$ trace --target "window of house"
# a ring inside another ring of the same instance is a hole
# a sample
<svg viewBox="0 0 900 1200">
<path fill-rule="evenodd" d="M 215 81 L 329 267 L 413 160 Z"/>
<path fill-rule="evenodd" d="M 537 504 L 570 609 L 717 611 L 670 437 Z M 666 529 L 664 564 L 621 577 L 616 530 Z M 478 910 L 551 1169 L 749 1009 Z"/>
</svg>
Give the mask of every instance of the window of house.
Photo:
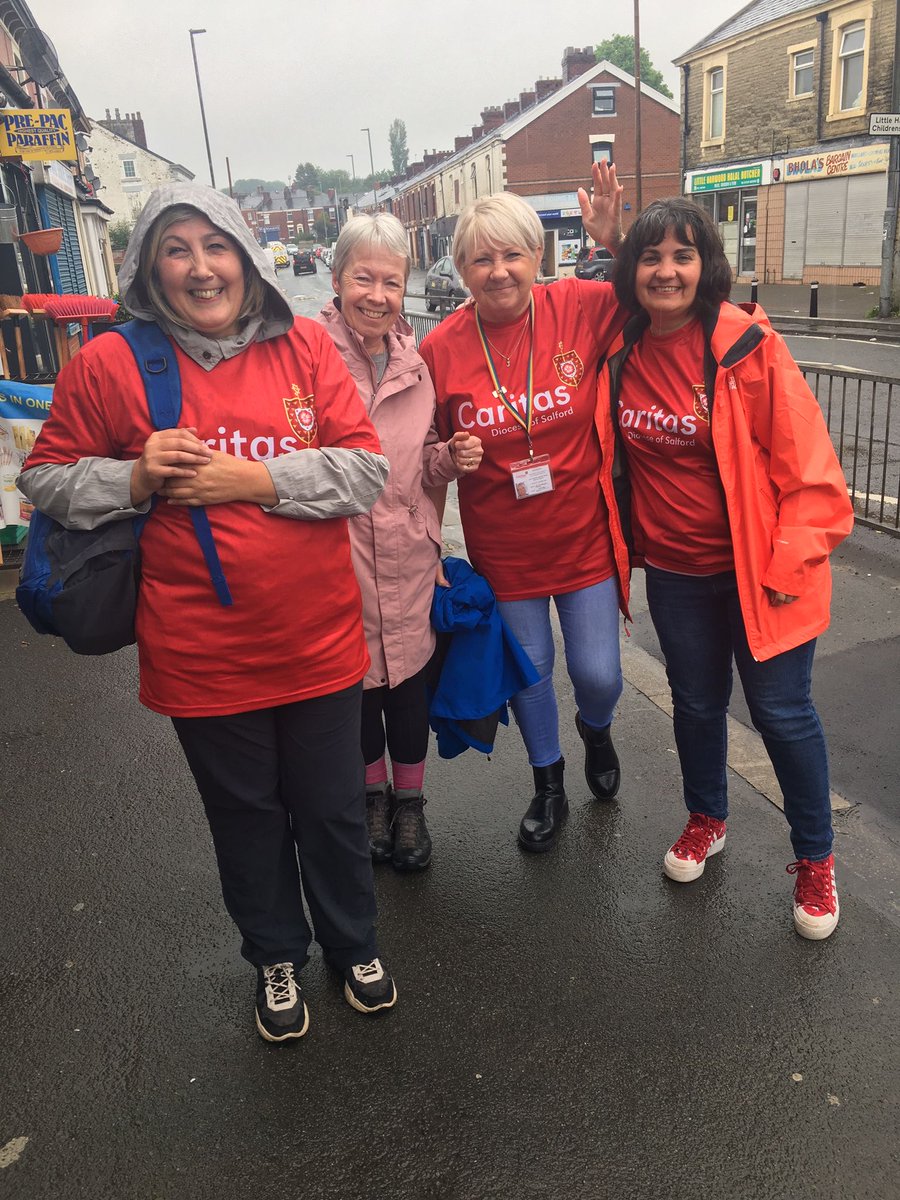
<svg viewBox="0 0 900 1200">
<path fill-rule="evenodd" d="M 613 147 L 611 142 L 594 142 L 591 147 L 592 153 L 592 160 L 597 163 L 613 161 Z"/>
<path fill-rule="evenodd" d="M 707 135 L 709 139 L 722 139 L 724 131 L 724 114 L 725 92 L 724 67 L 716 67 L 708 72 L 708 114 Z"/>
<path fill-rule="evenodd" d="M 864 62 L 865 52 L 865 26 L 863 22 L 857 22 L 847 26 L 842 30 L 839 54 L 840 70 L 840 110 L 844 111 L 862 108 L 863 99 Z"/>
<path fill-rule="evenodd" d="M 811 47 L 797 52 L 793 55 L 792 70 L 792 96 L 797 97 L 812 94 L 813 90 L 813 75 L 814 51 Z"/>
<path fill-rule="evenodd" d="M 123 172 L 125 178 L 136 178 L 136 170 L 134 160 L 123 160 Z"/>
<path fill-rule="evenodd" d="M 457 207 L 460 203 L 460 183 L 459 179 L 454 179 L 454 200 Z"/>
<path fill-rule="evenodd" d="M 616 110 L 615 95 L 615 89 L 611 87 L 594 87 L 592 90 L 592 111 L 593 115 L 606 115 L 615 114 Z"/>
</svg>

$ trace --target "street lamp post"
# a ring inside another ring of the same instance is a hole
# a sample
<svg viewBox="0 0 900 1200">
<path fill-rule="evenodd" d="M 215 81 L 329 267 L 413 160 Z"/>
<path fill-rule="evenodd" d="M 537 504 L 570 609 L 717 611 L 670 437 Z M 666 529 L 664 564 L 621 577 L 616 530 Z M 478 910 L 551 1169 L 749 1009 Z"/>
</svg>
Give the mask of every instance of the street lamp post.
<svg viewBox="0 0 900 1200">
<path fill-rule="evenodd" d="M 369 127 L 364 127 L 360 130 L 367 133 L 370 160 L 370 164 L 373 180 L 373 188 L 375 208 L 377 213 L 378 208 L 377 187 L 377 181 L 375 180 L 374 161 L 372 151 L 371 135 Z"/>
<path fill-rule="evenodd" d="M 189 29 L 191 47 L 196 79 L 202 124 L 210 174 L 211 186 L 215 188 L 215 181 L 203 98 L 196 50 L 194 39 L 196 35 L 205 33 L 206 29 Z"/>
<path fill-rule="evenodd" d="M 354 183 L 356 178 L 355 171 L 355 164 L 354 155 L 351 153 L 346 156 L 350 158 L 351 164 L 351 169 Z"/>
</svg>

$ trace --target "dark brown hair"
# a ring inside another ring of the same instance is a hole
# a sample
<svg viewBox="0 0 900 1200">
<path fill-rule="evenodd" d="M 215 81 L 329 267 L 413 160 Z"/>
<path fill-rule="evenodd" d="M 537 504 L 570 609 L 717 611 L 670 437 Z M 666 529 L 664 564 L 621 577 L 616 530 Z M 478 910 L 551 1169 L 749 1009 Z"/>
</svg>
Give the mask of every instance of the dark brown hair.
<svg viewBox="0 0 900 1200">
<path fill-rule="evenodd" d="M 697 247 L 701 262 L 701 275 L 697 290 L 696 307 L 700 312 L 713 310 L 730 296 L 732 273 L 718 230 L 708 213 L 692 201 L 681 197 L 655 200 L 639 216 L 629 230 L 616 260 L 614 279 L 615 292 L 619 302 L 635 312 L 642 311 L 634 290 L 638 261 L 645 250 L 662 242 L 670 230 L 680 242 Z"/>
</svg>

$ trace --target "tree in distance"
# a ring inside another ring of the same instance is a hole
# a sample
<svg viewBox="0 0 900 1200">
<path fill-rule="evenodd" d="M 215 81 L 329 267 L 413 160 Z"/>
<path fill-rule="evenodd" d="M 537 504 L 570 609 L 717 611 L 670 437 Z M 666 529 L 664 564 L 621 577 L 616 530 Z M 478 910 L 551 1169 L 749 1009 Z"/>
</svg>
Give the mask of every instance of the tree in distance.
<svg viewBox="0 0 900 1200">
<path fill-rule="evenodd" d="M 404 174 L 408 166 L 409 154 L 407 143 L 407 132 L 405 122 L 397 117 L 391 124 L 389 130 L 389 138 L 393 172 L 394 176 Z"/>
<path fill-rule="evenodd" d="M 594 47 L 597 62 L 605 60 L 625 71 L 630 75 L 634 75 L 634 36 L 631 34 L 611 36 Z M 672 100 L 673 94 L 665 82 L 662 74 L 652 63 L 646 49 L 642 47 L 640 53 L 640 65 L 641 81 Z"/>
<path fill-rule="evenodd" d="M 117 251 L 123 251 L 127 249 L 128 244 L 132 230 L 132 224 L 124 219 L 119 219 L 111 223 L 108 228 L 109 239 L 111 249 Z"/>
<path fill-rule="evenodd" d="M 266 180 L 255 178 L 239 179 L 233 181 L 233 190 L 236 195 L 248 195 L 258 190 L 273 192 L 281 192 L 285 186 L 284 180 Z M 223 193 L 228 194 L 228 187 L 220 189 Z"/>
</svg>

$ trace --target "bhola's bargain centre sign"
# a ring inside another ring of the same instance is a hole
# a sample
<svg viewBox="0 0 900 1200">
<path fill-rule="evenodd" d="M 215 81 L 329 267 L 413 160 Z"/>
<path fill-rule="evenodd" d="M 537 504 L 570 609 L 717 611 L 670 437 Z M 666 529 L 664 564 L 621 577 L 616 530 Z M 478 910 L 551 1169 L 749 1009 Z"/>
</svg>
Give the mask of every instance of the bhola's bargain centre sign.
<svg viewBox="0 0 900 1200">
<path fill-rule="evenodd" d="M 18 109 L 9 108 L 0 110 L 0 157 L 16 156 L 34 160 L 76 160 L 77 154 L 70 111 L 66 109 Z"/>
<path fill-rule="evenodd" d="M 784 159 L 784 179 L 786 183 L 811 179 L 887 171 L 888 165 L 889 147 L 885 144 L 861 146 L 800 157 Z"/>
</svg>

